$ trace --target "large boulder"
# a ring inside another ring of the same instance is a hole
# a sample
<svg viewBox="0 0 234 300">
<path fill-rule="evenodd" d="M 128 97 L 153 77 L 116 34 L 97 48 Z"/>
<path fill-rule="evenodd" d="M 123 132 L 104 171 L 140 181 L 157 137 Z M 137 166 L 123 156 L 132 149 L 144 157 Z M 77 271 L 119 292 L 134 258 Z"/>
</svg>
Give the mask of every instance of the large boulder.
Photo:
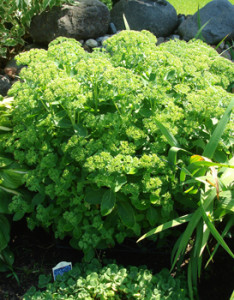
<svg viewBox="0 0 234 300">
<path fill-rule="evenodd" d="M 111 20 L 116 26 L 117 30 L 121 30 L 126 29 L 123 19 L 123 14 L 124 14 L 131 30 L 136 30 L 140 31 L 145 29 L 151 32 L 158 37 L 164 37 L 170 35 L 174 31 L 177 26 L 178 22 L 177 14 L 175 8 L 168 2 L 164 0 L 120 0 L 116 4 L 111 11 Z"/>
<path fill-rule="evenodd" d="M 206 24 L 202 31 L 202 35 L 207 43 L 212 44 L 216 44 L 228 35 L 227 39 L 234 39 L 234 6 L 227 0 L 213 0 L 201 9 L 199 10 L 200 18 L 200 23 L 201 27 Z M 198 12 L 192 16 L 187 19 L 179 25 L 178 31 L 182 38 L 187 41 L 195 37 L 199 29 L 198 22 Z"/>
<path fill-rule="evenodd" d="M 74 38 L 78 40 L 84 39 L 95 38 L 104 35 L 108 30 L 110 19 L 110 13 L 107 7 L 101 2 L 97 0 L 77 0 L 74 5 L 62 5 L 62 7 L 53 7 L 52 9 L 34 17 L 31 22 L 29 31 L 34 41 L 35 42 L 41 44 L 47 44 L 59 36 Z"/>
</svg>

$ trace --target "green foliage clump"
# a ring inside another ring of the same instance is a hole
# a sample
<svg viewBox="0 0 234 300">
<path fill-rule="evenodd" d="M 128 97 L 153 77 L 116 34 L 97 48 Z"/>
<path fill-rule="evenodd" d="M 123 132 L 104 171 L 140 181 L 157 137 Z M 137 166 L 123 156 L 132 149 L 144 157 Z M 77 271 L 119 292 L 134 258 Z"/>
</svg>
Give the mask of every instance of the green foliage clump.
<svg viewBox="0 0 234 300">
<path fill-rule="evenodd" d="M 181 209 L 188 204 L 184 202 L 179 182 L 175 177 L 173 166 L 168 163 L 166 158 L 169 145 L 157 125 L 158 121 L 165 125 L 185 149 L 200 153 L 204 147 L 203 140 L 208 141 L 217 120 L 221 117 L 231 98 L 231 94 L 227 92 L 229 84 L 233 79 L 233 65 L 222 58 L 211 48 L 200 41 L 186 43 L 173 41 L 158 47 L 155 46 L 155 37 L 148 32 L 123 31 L 107 40 L 103 50 L 97 50 L 90 54 L 84 51 L 80 44 L 73 39 L 59 38 L 50 43 L 48 51 L 35 49 L 17 56 L 18 63 L 28 65 L 20 73 L 21 81 L 14 84 L 9 94 L 15 98 L 11 112 L 13 131 L 1 139 L 0 150 L 14 154 L 14 158 L 21 164 L 28 166 L 30 170 L 24 177 L 26 185 L 35 195 L 31 200 L 16 196 L 10 206 L 11 211 L 26 213 L 29 228 L 40 226 L 53 229 L 57 238 L 71 237 L 71 245 L 84 251 L 87 260 L 94 256 L 94 248 L 102 248 L 114 245 L 116 241 L 121 243 L 125 237 L 139 236 L 141 232 L 177 216 L 178 201 Z M 227 128 L 217 150 L 230 153 L 230 143 L 225 140 L 233 128 L 233 124 Z M 228 71 L 220 77 L 223 66 Z M 187 48 L 187 56 L 179 54 Z M 189 206 L 195 205 L 190 201 Z M 194 55 L 190 54 L 194 48 Z"/>
<path fill-rule="evenodd" d="M 185 281 L 182 277 L 179 279 L 172 277 L 167 269 L 164 269 L 159 273 L 155 275 L 150 271 L 144 267 L 137 267 L 131 266 L 127 268 L 113 264 L 102 267 L 98 261 L 94 260 L 91 264 L 87 265 L 79 264 L 75 265 L 72 270 L 62 276 L 57 276 L 55 283 L 49 283 L 44 291 L 36 291 L 36 287 L 32 287 L 23 297 L 24 300 L 49 299 L 85 299 L 89 300 L 94 299 L 116 299 L 114 300 L 123 299 L 165 299 L 172 300 L 181 299 L 185 300 L 189 299 L 187 291 L 185 287 L 186 285 Z M 39 284 L 48 281 L 45 276 L 41 275 L 39 279 Z"/>
<path fill-rule="evenodd" d="M 99 0 L 102 2 L 107 6 L 110 11 L 112 8 L 112 0 Z"/>
</svg>

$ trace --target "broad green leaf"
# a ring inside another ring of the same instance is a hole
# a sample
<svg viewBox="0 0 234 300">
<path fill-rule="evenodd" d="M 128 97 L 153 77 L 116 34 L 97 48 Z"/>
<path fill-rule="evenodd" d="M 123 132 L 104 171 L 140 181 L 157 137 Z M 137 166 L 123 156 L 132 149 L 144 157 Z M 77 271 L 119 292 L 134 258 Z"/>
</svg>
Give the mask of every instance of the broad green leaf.
<svg viewBox="0 0 234 300">
<path fill-rule="evenodd" d="M 84 254 L 83 260 L 86 262 L 90 262 L 95 256 L 95 252 L 93 248 L 89 248 L 86 252 L 85 250 L 85 256 Z"/>
<path fill-rule="evenodd" d="M 120 190 L 123 185 L 127 183 L 127 179 L 126 176 L 118 176 L 115 181 L 115 187 L 114 191 L 117 192 Z"/>
<path fill-rule="evenodd" d="M 116 194 L 110 189 L 104 193 L 104 194 L 102 198 L 101 205 L 101 212 L 102 216 L 105 216 L 111 213 L 115 206 L 116 198 Z"/>
<path fill-rule="evenodd" d="M 152 227 L 153 226 L 159 221 L 160 216 L 156 208 L 155 208 L 151 206 L 147 209 L 146 216 L 146 217 Z"/>
<path fill-rule="evenodd" d="M 13 221 L 19 221 L 20 220 L 24 217 L 25 213 L 24 211 L 18 211 L 14 214 L 13 219 Z"/>
<path fill-rule="evenodd" d="M 88 190 L 85 195 L 85 201 L 91 204 L 101 204 L 103 195 L 104 194 L 104 190 L 100 189 L 98 190 Z"/>
<path fill-rule="evenodd" d="M 180 146 L 176 139 L 175 138 L 162 123 L 156 120 L 156 124 L 160 130 L 163 135 L 164 135 L 171 147 L 175 147 L 180 148 Z"/>
<path fill-rule="evenodd" d="M 10 163 L 11 165 L 13 161 L 11 159 L 4 157 L 0 156 L 0 168 L 2 168 L 10 165 Z"/>
<path fill-rule="evenodd" d="M 88 133 L 87 129 L 80 124 L 76 124 L 75 123 L 74 128 L 75 134 L 76 132 L 79 136 L 83 137 L 85 137 L 89 134 Z"/>
<path fill-rule="evenodd" d="M 39 193 L 37 193 L 32 199 L 32 203 L 31 201 L 32 206 L 36 206 L 40 204 L 44 201 L 45 197 L 45 194 Z"/>
<path fill-rule="evenodd" d="M 230 102 L 230 103 L 223 116 L 219 122 L 214 132 L 211 137 L 209 142 L 206 147 L 202 155 L 211 159 L 213 156 L 221 137 L 225 129 L 225 127 L 228 122 L 230 118 L 231 113 L 234 106 L 234 97 Z"/>
<path fill-rule="evenodd" d="M 10 204 L 12 198 L 11 197 L 9 194 L 0 189 L 0 215 L 1 213 L 4 214 L 8 214 L 9 212 L 9 208 L 8 210 L 9 202 Z"/>
<path fill-rule="evenodd" d="M 8 220 L 4 215 L 0 214 L 0 252 L 5 248 L 10 240 L 10 224 Z"/>
<path fill-rule="evenodd" d="M 139 242 L 144 239 L 154 234 L 156 234 L 170 228 L 183 224 L 190 221 L 192 217 L 192 216 L 190 213 L 189 215 L 185 215 L 170 221 L 158 226 L 155 228 L 151 230 L 142 236 L 136 241 Z"/>
<path fill-rule="evenodd" d="M 24 183 L 23 177 L 22 175 L 26 173 L 26 172 L 18 170 L 10 169 L 2 169 L 0 173 L 0 178 L 2 178 L 2 186 L 6 188 L 12 189 L 16 189 Z"/>
<path fill-rule="evenodd" d="M 127 202 L 119 201 L 117 206 L 118 214 L 120 218 L 124 225 L 125 225 L 130 228 L 132 228 L 134 226 L 135 222 L 135 214 L 134 210 L 131 205 Z"/>
</svg>

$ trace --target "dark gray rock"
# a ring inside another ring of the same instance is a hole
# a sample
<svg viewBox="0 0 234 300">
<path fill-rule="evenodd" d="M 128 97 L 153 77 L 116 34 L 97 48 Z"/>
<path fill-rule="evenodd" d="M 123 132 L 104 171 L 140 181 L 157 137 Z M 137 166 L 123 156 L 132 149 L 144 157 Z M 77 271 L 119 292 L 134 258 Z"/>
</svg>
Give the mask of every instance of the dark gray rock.
<svg viewBox="0 0 234 300">
<path fill-rule="evenodd" d="M 201 9 L 199 13 L 200 15 L 201 27 L 207 22 L 209 23 L 204 27 L 202 31 L 202 35 L 208 44 L 216 44 L 220 42 L 227 34 L 229 39 L 234 39 L 234 6 L 227 0 L 213 0 Z M 192 16 L 188 18 L 179 26 L 178 31 L 182 38 L 187 41 L 195 37 L 199 29 L 198 24 L 198 12 Z"/>
<path fill-rule="evenodd" d="M 116 26 L 117 30 L 121 30 L 126 29 L 124 23 L 123 18 L 123 14 L 124 14 L 131 30 L 136 30 L 140 31 L 144 29 L 150 31 L 158 37 L 164 37 L 172 34 L 176 27 L 178 23 L 178 19 L 176 11 L 174 7 L 168 2 L 164 0 L 120 0 L 113 8 L 111 11 L 111 20 Z"/>
<path fill-rule="evenodd" d="M 78 40 L 84 39 L 95 38 L 103 35 L 107 32 L 110 20 L 110 13 L 107 7 L 101 2 L 97 0 L 77 0 L 73 6 L 69 5 L 64 5 L 61 7 L 54 7 L 50 10 L 34 17 L 31 22 L 29 31 L 35 43 L 47 44 L 59 36 L 74 38 Z"/>
<path fill-rule="evenodd" d="M 5 96 L 7 95 L 7 93 L 11 86 L 11 83 L 8 77 L 3 75 L 0 75 L 0 95 Z"/>
</svg>

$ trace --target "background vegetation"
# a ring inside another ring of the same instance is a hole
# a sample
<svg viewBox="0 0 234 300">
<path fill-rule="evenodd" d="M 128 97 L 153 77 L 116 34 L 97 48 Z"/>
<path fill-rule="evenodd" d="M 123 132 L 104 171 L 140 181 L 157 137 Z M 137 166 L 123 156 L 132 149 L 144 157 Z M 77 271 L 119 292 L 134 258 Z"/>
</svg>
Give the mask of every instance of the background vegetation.
<svg viewBox="0 0 234 300">
<path fill-rule="evenodd" d="M 208 3 L 212 1 L 210 0 L 168 0 L 168 2 L 172 4 L 175 8 L 178 14 L 183 14 L 187 15 L 194 14 L 198 9 L 198 5 L 200 9 L 201 8 L 203 7 Z M 229 0 L 230 3 L 234 4 L 234 0 Z"/>
</svg>

